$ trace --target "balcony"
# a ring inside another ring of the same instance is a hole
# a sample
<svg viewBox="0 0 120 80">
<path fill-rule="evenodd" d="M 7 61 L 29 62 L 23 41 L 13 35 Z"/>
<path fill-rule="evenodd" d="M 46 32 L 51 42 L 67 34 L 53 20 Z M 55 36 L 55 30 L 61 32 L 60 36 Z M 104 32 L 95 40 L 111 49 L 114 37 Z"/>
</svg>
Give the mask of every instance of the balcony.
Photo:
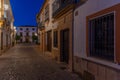
<svg viewBox="0 0 120 80">
<path fill-rule="evenodd" d="M 38 28 L 39 30 L 43 30 L 45 27 L 45 26 L 44 22 L 40 22 L 39 24 L 38 22 Z"/>
<path fill-rule="evenodd" d="M 45 21 L 49 20 L 49 5 L 47 5 L 45 9 Z"/>
<path fill-rule="evenodd" d="M 49 13 L 48 13 L 46 14 L 45 15 L 45 21 L 49 20 Z"/>
<path fill-rule="evenodd" d="M 3 25 L 2 23 L 1 28 L 7 31 L 10 31 L 11 24 L 10 21 L 9 22 L 7 18 L 4 18 L 3 21 Z"/>
<path fill-rule="evenodd" d="M 0 22 L 3 22 L 5 20 L 4 17 L 1 17 L 0 20 Z"/>
<path fill-rule="evenodd" d="M 4 21 L 5 21 L 4 17 L 1 17 L 0 20 L 0 28 L 4 25 Z"/>
<path fill-rule="evenodd" d="M 76 0 L 55 0 L 55 2 L 53 4 L 53 16 L 54 18 L 58 16 L 59 14 L 59 16 L 65 13 L 71 9 L 73 9 L 74 5 Z"/>
<path fill-rule="evenodd" d="M 3 22 L 1 23 L 5 22 L 6 22 L 6 20 L 8 19 L 3 16 L 0 17 L 0 22 Z"/>
<path fill-rule="evenodd" d="M 6 26 L 8 27 L 12 26 L 11 25 L 10 21 L 6 20 Z"/>
</svg>

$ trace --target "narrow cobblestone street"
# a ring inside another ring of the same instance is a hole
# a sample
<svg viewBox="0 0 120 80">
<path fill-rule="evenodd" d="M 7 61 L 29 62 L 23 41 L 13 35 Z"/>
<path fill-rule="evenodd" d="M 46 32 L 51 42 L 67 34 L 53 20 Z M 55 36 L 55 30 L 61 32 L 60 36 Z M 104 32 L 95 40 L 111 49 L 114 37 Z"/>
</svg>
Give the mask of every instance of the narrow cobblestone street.
<svg viewBox="0 0 120 80">
<path fill-rule="evenodd" d="M 0 80 L 80 80 L 79 76 L 77 76 L 77 75 L 64 70 L 60 69 L 60 64 L 58 64 L 53 61 L 49 59 L 45 58 L 45 56 L 38 54 L 34 49 L 34 45 L 24 44 L 20 45 L 18 45 L 13 48 L 12 48 L 1 56 L 0 59 Z"/>
</svg>

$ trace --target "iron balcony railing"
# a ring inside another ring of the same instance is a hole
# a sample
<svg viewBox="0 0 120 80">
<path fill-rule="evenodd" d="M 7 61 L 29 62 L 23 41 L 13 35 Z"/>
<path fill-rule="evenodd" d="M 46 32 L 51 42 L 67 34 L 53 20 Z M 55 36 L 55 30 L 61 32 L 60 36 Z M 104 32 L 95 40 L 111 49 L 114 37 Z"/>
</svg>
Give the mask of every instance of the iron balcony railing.
<svg viewBox="0 0 120 80">
<path fill-rule="evenodd" d="M 39 22 L 38 25 L 38 29 L 42 30 L 46 27 L 45 26 L 44 22 Z"/>
<path fill-rule="evenodd" d="M 5 21 L 7 19 L 3 17 L 5 16 L 1 16 L 0 19 L 0 21 Z"/>
<path fill-rule="evenodd" d="M 47 5 L 47 7 L 45 9 L 45 21 L 49 20 L 49 5 Z"/>
<path fill-rule="evenodd" d="M 46 14 L 45 15 L 45 21 L 49 20 L 49 13 L 48 13 Z"/>
<path fill-rule="evenodd" d="M 10 21 L 6 20 L 6 26 L 11 26 Z"/>
<path fill-rule="evenodd" d="M 65 8 L 70 5 L 75 3 L 76 0 L 55 0 L 55 1 L 52 6 L 53 8 L 53 18 L 56 14 L 57 16 L 57 12 L 58 13 Z"/>
</svg>

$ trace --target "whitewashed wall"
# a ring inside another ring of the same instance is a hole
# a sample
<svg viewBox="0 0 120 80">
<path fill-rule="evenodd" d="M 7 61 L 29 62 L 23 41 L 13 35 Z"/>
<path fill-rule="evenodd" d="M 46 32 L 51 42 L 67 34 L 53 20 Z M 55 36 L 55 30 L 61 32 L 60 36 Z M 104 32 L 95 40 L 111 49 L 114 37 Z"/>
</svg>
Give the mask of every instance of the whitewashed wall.
<svg viewBox="0 0 120 80">
<path fill-rule="evenodd" d="M 74 13 L 77 11 L 78 11 L 78 16 L 74 16 L 74 56 L 85 57 L 86 57 L 86 16 L 87 16 L 94 13 L 106 8 L 107 8 L 116 4 L 120 3 L 120 0 L 88 0 L 86 3 L 76 9 Z"/>
</svg>

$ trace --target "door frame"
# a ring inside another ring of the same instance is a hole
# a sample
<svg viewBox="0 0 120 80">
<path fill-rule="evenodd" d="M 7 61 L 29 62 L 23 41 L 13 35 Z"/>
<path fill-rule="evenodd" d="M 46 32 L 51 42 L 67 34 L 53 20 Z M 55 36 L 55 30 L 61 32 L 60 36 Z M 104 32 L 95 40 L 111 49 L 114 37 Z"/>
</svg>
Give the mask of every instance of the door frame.
<svg viewBox="0 0 120 80">
<path fill-rule="evenodd" d="M 70 36 L 70 32 L 69 34 L 70 30 L 68 29 L 63 29 L 65 30 L 60 30 L 60 60 L 61 62 L 65 62 L 65 63 L 69 64 L 69 58 L 70 54 L 69 49 L 70 49 L 69 45 L 70 39 L 69 41 Z M 69 50 L 65 52 L 68 52 L 65 57 L 65 54 L 63 53 L 65 45 L 63 41 L 64 41 L 64 36 L 65 32 L 69 32 L 67 33 L 68 35 L 67 36 L 68 40 L 67 38 L 68 42 L 67 40 L 68 45 L 67 43 L 68 49 Z"/>
<path fill-rule="evenodd" d="M 1 50 L 3 50 L 3 32 L 1 32 Z"/>
<path fill-rule="evenodd" d="M 52 30 L 48 30 L 50 31 L 47 31 L 47 51 L 52 52 Z"/>
</svg>

